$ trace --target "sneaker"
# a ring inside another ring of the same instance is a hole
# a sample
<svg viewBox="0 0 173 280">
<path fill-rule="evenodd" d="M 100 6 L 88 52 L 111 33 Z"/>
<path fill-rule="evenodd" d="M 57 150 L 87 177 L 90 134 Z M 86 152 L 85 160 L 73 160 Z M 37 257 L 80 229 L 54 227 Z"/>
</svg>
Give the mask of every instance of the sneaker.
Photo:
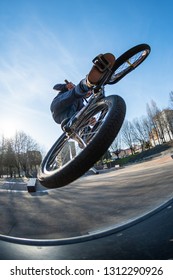
<svg viewBox="0 0 173 280">
<path fill-rule="evenodd" d="M 105 74 L 107 74 L 110 69 L 111 69 L 115 62 L 115 57 L 114 55 L 110 53 L 105 53 L 107 54 L 101 54 L 94 58 L 93 61 L 94 65 L 89 73 L 87 77 L 86 83 L 88 87 L 92 87 L 99 84 L 100 80 L 101 81 L 103 77 L 104 79 Z"/>
</svg>

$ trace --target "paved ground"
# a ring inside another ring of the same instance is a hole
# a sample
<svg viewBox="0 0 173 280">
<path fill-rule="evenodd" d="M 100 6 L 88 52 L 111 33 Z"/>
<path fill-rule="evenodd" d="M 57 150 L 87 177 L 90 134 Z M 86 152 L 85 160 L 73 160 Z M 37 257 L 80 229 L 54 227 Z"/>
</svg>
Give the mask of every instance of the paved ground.
<svg viewBox="0 0 173 280">
<path fill-rule="evenodd" d="M 0 211 L 1 215 L 0 232 L 3 235 L 26 238 L 50 239 L 61 239 L 87 235 L 106 230 L 110 228 L 121 226 L 141 217 L 159 207 L 167 201 L 173 198 L 173 161 L 170 154 L 169 154 L 143 162 L 129 166 L 122 169 L 107 172 L 103 174 L 82 177 L 71 184 L 63 188 L 51 190 L 41 190 L 39 185 L 37 193 L 27 193 L 24 186 L 16 191 L 12 191 L 13 188 L 6 190 L 1 181 L 0 200 Z"/>
<path fill-rule="evenodd" d="M 30 241 L 29 246 L 26 241 L 15 243 L 0 240 L 0 259 L 3 260 L 75 260 L 153 260 L 173 260 L 173 200 L 172 200 L 158 211 L 148 217 L 124 227 L 124 226 L 111 233 L 103 234 L 96 238 L 67 242 L 59 242 L 54 240 L 48 245 L 45 243 L 40 244 L 37 240 L 32 246 Z"/>
<path fill-rule="evenodd" d="M 173 259 L 173 160 L 170 153 L 168 153 L 141 163 L 131 165 L 119 170 L 111 170 L 99 175 L 85 176 L 61 189 L 47 190 L 38 185 L 36 193 L 27 193 L 26 181 L 19 184 L 0 181 L 0 260 L 22 259 L 57 260 L 108 259 L 128 260 L 143 259 Z"/>
</svg>

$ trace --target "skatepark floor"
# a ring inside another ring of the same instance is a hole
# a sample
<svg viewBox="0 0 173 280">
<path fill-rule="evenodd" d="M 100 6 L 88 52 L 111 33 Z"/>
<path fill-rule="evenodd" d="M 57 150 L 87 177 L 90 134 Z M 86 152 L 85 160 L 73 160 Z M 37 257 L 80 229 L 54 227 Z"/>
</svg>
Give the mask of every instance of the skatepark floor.
<svg viewBox="0 0 173 280">
<path fill-rule="evenodd" d="M 152 158 L 140 163 L 130 165 L 118 170 L 112 169 L 97 175 L 84 176 L 72 183 L 62 188 L 47 190 L 37 183 L 37 191 L 34 193 L 28 193 L 27 189 L 23 190 L 16 182 L 10 190 L 4 187 L 7 182 L 1 180 L 0 185 L 0 234 L 16 237 L 38 239 L 61 239 L 93 234 L 99 232 L 118 227 L 140 218 L 158 208 L 173 197 L 173 161 L 170 154 Z"/>
</svg>

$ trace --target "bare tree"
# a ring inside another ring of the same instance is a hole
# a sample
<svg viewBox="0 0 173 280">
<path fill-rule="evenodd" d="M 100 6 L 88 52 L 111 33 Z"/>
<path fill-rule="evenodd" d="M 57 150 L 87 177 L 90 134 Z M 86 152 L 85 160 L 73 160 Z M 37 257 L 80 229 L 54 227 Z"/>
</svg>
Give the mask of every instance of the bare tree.
<svg viewBox="0 0 173 280">
<path fill-rule="evenodd" d="M 165 141 L 169 141 L 173 140 L 173 110 L 165 109 L 161 112 L 160 113 L 160 122 L 162 126 L 164 137 Z"/>
<path fill-rule="evenodd" d="M 16 132 L 13 142 L 13 145 L 16 157 L 16 167 L 18 171 L 19 176 L 21 176 L 21 172 L 28 176 L 31 173 L 32 169 L 32 164 L 34 163 L 34 166 L 38 165 L 41 161 L 41 154 L 39 151 L 39 147 L 37 143 L 28 135 L 23 132 L 24 131 L 18 131 L 20 132 Z M 37 157 L 35 160 L 35 162 L 33 160 L 33 155 L 37 155 Z M 39 153 L 39 158 L 38 156 Z"/>
<path fill-rule="evenodd" d="M 4 167 L 5 153 L 5 149 L 6 145 L 5 141 L 6 142 L 4 137 L 2 134 L 0 144 L 0 178 L 3 177 L 4 173 Z"/>
<path fill-rule="evenodd" d="M 8 176 L 9 174 L 11 178 L 16 175 L 15 169 L 16 165 L 16 160 L 14 151 L 12 146 L 12 142 L 8 139 L 7 141 L 6 139 L 6 147 L 5 152 L 4 163 L 3 163 L 6 168 L 6 173 Z"/>
<path fill-rule="evenodd" d="M 142 118 L 143 129 L 144 129 L 146 136 L 147 140 L 146 144 L 148 147 L 149 148 L 152 146 L 151 141 L 152 138 L 152 141 L 155 147 L 156 143 L 155 142 L 156 138 L 155 140 L 155 136 L 152 126 L 152 124 L 149 117 L 147 116 L 146 116 Z"/>
<path fill-rule="evenodd" d="M 173 109 L 173 92 L 172 90 L 169 94 L 169 98 L 170 108 Z"/>
<path fill-rule="evenodd" d="M 127 120 L 126 119 L 122 127 L 121 132 L 123 142 L 130 148 L 132 154 L 134 154 L 135 150 L 134 139 L 134 132 L 133 134 L 134 128 L 131 122 Z"/>
<path fill-rule="evenodd" d="M 147 109 L 148 121 L 149 119 L 151 130 L 151 138 L 156 140 L 154 142 L 155 145 L 157 140 L 160 145 L 161 141 L 163 142 L 163 135 L 162 130 L 159 130 L 158 126 L 159 122 L 158 120 L 159 112 L 157 108 L 157 107 L 156 103 L 152 100 L 151 102 L 151 106 L 147 103 L 146 107 Z"/>
<path fill-rule="evenodd" d="M 4 177 L 2 176 L 5 175 L 12 177 L 15 176 L 15 169 L 16 161 L 11 140 L 6 138 L 3 135 L 1 140 L 0 147 L 0 177 Z"/>
<path fill-rule="evenodd" d="M 172 136 L 173 136 L 173 110 L 167 110 L 166 116 L 168 125 L 170 131 Z"/>
<path fill-rule="evenodd" d="M 37 171 L 38 167 L 40 164 L 42 159 L 41 152 L 37 150 L 28 150 L 26 155 L 28 160 L 28 165 L 30 174 L 34 176 L 36 176 Z"/>
<path fill-rule="evenodd" d="M 17 131 L 14 137 L 15 138 L 6 138 L 2 136 L 0 140 L 0 177 L 4 177 L 2 176 L 5 175 L 12 177 L 18 176 L 20 177 L 24 175 L 29 176 L 33 175 L 34 173 L 36 177 L 37 170 L 39 165 L 40 165 L 42 158 L 39 145 L 30 136 L 26 134 L 22 131 L 18 132 Z"/>
<path fill-rule="evenodd" d="M 122 147 L 121 132 L 120 132 L 113 142 L 110 147 L 111 152 L 117 156 L 118 159 L 119 157 L 119 155 L 121 151 Z"/>
<path fill-rule="evenodd" d="M 133 129 L 132 134 L 133 132 L 133 138 L 136 140 L 133 142 L 138 143 L 139 143 L 143 151 L 148 145 L 147 144 L 149 141 L 149 136 L 148 132 L 145 127 L 145 125 L 142 118 L 140 119 L 135 119 L 133 122 Z"/>
</svg>

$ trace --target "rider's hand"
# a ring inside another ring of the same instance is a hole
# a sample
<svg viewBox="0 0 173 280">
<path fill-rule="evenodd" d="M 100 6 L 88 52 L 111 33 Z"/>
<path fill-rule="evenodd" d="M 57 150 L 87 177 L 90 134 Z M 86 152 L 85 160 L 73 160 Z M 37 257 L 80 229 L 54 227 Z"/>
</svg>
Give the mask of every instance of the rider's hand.
<svg viewBox="0 0 173 280">
<path fill-rule="evenodd" d="M 85 98 L 89 98 L 92 94 L 92 90 L 90 90 L 86 93 Z"/>
<path fill-rule="evenodd" d="M 76 86 L 71 82 L 70 82 L 66 84 L 67 89 L 70 90 L 74 88 Z"/>
</svg>

